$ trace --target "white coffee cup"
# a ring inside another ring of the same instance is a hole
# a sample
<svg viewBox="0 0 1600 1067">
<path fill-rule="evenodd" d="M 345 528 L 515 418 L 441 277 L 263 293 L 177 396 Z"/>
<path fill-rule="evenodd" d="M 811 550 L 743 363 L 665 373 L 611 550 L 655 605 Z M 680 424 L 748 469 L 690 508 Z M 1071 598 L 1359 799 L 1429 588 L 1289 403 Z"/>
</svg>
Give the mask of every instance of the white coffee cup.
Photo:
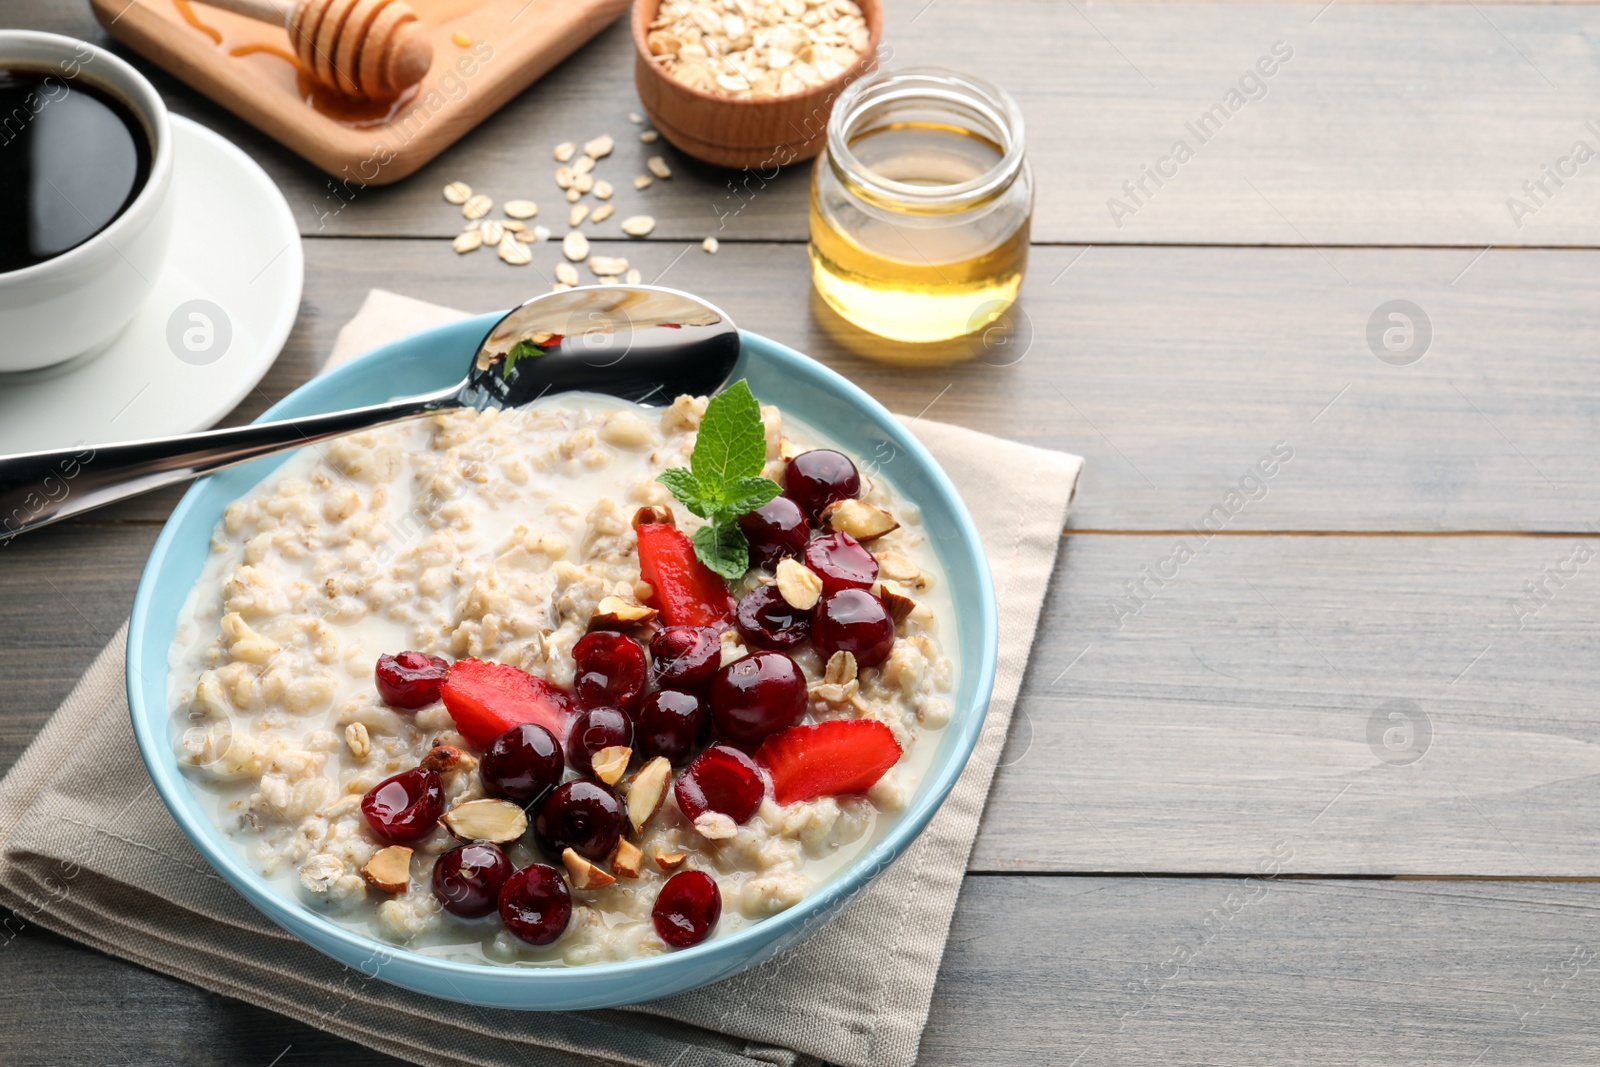
<svg viewBox="0 0 1600 1067">
<path fill-rule="evenodd" d="M 130 65 L 105 50 L 74 38 L 39 32 L 0 29 L 0 69 L 27 70 L 46 75 L 39 109 L 80 84 L 88 84 L 126 105 L 140 124 L 152 150 L 148 178 L 131 203 L 96 235 L 56 257 L 22 268 L 0 273 L 0 372 L 31 370 L 106 349 L 124 329 L 154 285 L 166 257 L 174 211 L 172 194 L 173 144 L 168 112 L 155 88 Z"/>
</svg>

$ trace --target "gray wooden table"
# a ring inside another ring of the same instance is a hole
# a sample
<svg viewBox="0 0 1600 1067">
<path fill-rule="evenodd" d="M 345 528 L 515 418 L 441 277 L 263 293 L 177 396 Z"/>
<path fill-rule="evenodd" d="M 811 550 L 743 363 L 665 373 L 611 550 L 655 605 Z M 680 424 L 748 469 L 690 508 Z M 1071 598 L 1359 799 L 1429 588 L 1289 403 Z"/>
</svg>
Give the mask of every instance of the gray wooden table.
<svg viewBox="0 0 1600 1067">
<path fill-rule="evenodd" d="M 677 176 L 643 193 L 619 192 L 619 219 L 637 203 L 660 220 L 650 241 L 625 246 L 645 275 L 714 297 L 742 324 L 812 353 L 900 409 L 1088 457 L 1006 754 L 970 864 L 921 1055 L 928 1064 L 1591 1064 L 1600 1059 L 1600 887 L 1600 526 L 1600 253 L 1600 162 L 1576 163 L 1575 141 L 1600 152 L 1600 11 L 1586 4 L 1090 3 L 1079 0 L 888 0 L 894 62 L 942 62 L 994 78 L 1019 98 L 1039 190 L 1030 276 L 1006 341 L 947 368 L 909 370 L 862 357 L 864 342 L 808 299 L 804 170 L 748 182 L 668 154 Z M 245 421 L 312 374 L 370 287 L 482 312 L 542 290 L 539 275 L 447 249 L 459 221 L 438 190 L 458 178 L 501 199 L 547 190 L 550 145 L 611 131 L 634 160 L 630 43 L 616 26 L 417 176 L 343 201 L 312 168 L 159 72 L 151 71 L 172 106 L 242 144 L 280 183 L 302 226 L 308 271 L 300 319 L 276 368 L 229 420 Z M 0 1061 L 9 1064 L 388 1064 L 387 1058 L 38 932 L 8 932 L 0 960 Z M 177 494 L 164 493 L 17 541 L 0 558 L 0 766 L 14 760 L 128 610 L 141 564 Z M 1234 87 L 1247 99 L 1167 182 L 1132 201 L 1123 190 Z M 0 23 L 104 38 L 79 0 L 7 0 Z M 1430 328 L 1398 355 L 1368 340 L 1390 301 L 1410 301 Z M 1280 41 L 1293 53 L 1269 78 L 1240 81 Z M 1274 449 L 1293 453 L 1268 480 L 1251 472 Z M 724 242 L 714 258 L 695 247 L 710 233 Z"/>
</svg>

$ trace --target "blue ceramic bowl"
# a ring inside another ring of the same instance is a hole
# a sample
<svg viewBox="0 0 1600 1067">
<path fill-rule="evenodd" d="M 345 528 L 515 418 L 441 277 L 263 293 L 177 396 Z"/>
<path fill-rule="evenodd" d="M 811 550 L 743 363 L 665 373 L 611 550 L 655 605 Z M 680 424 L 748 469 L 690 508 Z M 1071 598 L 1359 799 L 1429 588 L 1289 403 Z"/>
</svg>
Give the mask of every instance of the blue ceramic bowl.
<svg viewBox="0 0 1600 1067">
<path fill-rule="evenodd" d="M 579 967 L 517 967 L 453 962 L 417 954 L 339 927 L 270 888 L 246 865 L 203 810 L 175 758 L 168 702 L 168 656 L 179 612 L 207 557 L 210 537 L 226 505 L 244 494 L 287 457 L 270 457 L 211 475 L 197 482 L 180 502 L 154 547 L 135 598 L 128 642 L 127 685 L 135 735 L 152 779 L 179 826 L 212 866 L 257 909 L 305 942 L 350 966 L 408 989 L 450 1000 L 511 1009 L 562 1010 L 611 1007 L 659 998 L 729 977 L 790 947 L 820 927 L 892 862 L 926 825 L 957 779 L 977 741 L 991 692 L 997 655 L 997 618 L 988 565 L 972 519 L 946 476 L 921 444 L 889 412 L 847 380 L 811 359 L 757 335 L 745 333 L 737 375 L 747 377 L 756 395 L 828 434 L 856 456 L 874 460 L 901 493 L 922 508 L 924 526 L 948 575 L 958 633 L 947 644 L 956 667 L 952 718 L 929 771 L 904 814 L 856 862 L 795 907 L 725 937 L 652 958 Z M 262 416 L 266 419 L 325 412 L 445 387 L 458 378 L 497 313 L 433 329 L 384 346 L 302 386 Z"/>
</svg>

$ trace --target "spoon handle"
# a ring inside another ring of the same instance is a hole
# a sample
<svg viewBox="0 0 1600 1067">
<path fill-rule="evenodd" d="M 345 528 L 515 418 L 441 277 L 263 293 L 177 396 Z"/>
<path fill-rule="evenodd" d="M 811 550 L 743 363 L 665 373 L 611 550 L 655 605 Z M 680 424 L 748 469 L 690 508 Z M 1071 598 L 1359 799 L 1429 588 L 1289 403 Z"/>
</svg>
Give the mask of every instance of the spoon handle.
<svg viewBox="0 0 1600 1067">
<path fill-rule="evenodd" d="M 462 384 L 433 393 L 350 410 L 150 440 L 27 453 L 0 458 L 0 543 L 22 532 L 123 499 L 225 467 L 365 429 L 464 405 Z"/>
</svg>

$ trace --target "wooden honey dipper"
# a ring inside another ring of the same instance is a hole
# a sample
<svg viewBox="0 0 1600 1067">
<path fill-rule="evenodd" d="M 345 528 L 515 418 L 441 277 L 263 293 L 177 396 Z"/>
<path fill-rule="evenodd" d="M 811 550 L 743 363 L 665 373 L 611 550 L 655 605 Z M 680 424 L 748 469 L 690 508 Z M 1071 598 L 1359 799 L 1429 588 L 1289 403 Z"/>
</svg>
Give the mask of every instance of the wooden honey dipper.
<svg viewBox="0 0 1600 1067">
<path fill-rule="evenodd" d="M 432 47 L 421 21 L 404 0 L 201 0 L 206 4 L 257 20 L 286 26 L 293 51 L 305 72 L 324 87 L 353 98 L 377 101 L 392 100 L 422 79 L 432 62 Z"/>
</svg>

